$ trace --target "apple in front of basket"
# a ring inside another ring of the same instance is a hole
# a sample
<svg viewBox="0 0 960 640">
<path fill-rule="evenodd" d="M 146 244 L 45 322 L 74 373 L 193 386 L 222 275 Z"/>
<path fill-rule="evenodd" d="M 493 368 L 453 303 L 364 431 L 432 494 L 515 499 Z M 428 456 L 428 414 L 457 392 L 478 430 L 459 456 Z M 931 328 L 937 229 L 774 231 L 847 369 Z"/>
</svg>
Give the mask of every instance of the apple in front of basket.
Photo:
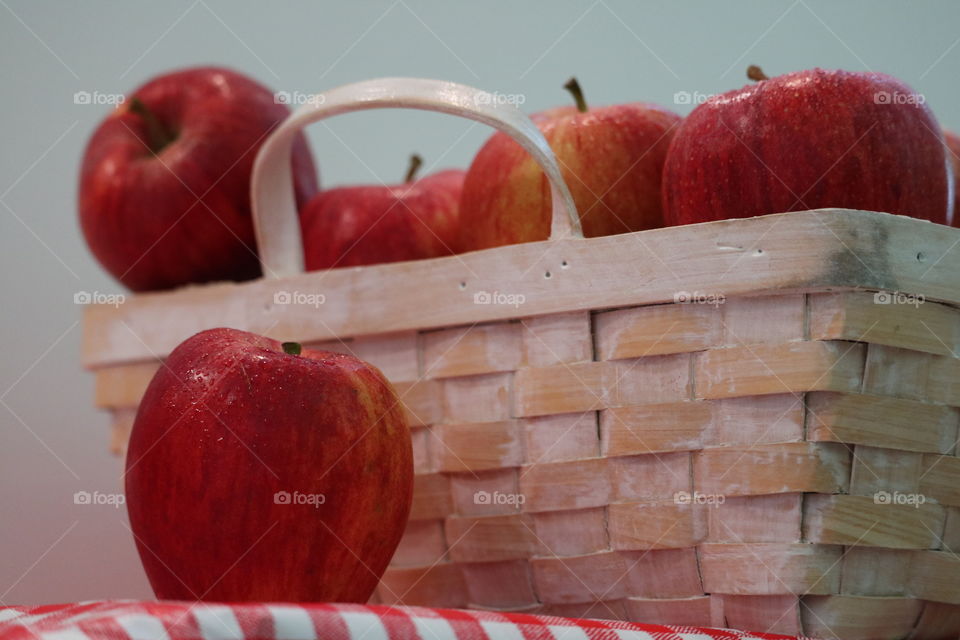
<svg viewBox="0 0 960 640">
<path fill-rule="evenodd" d="M 201 332 L 176 347 L 146 389 L 131 433 L 125 471 L 127 506 L 138 551 L 155 594 L 163 600 L 367 602 L 400 541 L 411 506 L 413 488 L 412 444 L 396 392 L 375 367 L 348 355 L 303 349 L 295 342 L 282 343 L 252 333 L 222 328 Z"/>
</svg>

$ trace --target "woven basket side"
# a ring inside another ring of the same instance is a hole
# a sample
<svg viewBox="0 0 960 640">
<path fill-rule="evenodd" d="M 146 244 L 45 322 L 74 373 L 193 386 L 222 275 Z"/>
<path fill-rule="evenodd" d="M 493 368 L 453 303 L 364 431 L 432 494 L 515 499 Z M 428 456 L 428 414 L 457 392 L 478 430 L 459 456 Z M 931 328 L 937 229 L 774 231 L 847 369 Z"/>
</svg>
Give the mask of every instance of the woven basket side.
<svg viewBox="0 0 960 640">
<path fill-rule="evenodd" d="M 956 457 L 960 402 L 960 311 L 948 305 L 880 303 L 870 293 L 844 292 L 730 298 L 716 304 L 673 304 L 551 315 L 445 329 L 358 338 L 318 346 L 357 355 L 380 367 L 394 384 L 408 415 L 415 452 L 416 484 L 410 523 L 375 596 L 382 602 L 493 609 L 746 628 L 826 637 L 869 638 L 914 632 L 914 639 L 960 636 L 960 563 L 950 550 L 960 548 L 960 458 Z M 142 390 L 157 365 L 155 361 L 97 372 L 97 402 L 114 411 L 116 442 L 124 440 Z"/>
</svg>

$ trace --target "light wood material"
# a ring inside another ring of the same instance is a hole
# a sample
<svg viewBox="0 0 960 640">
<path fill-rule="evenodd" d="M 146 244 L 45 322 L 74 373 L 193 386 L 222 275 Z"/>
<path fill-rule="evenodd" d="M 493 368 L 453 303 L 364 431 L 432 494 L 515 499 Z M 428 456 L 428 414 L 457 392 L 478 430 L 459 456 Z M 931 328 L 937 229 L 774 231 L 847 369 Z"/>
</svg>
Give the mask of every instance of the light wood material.
<svg viewBox="0 0 960 640">
<path fill-rule="evenodd" d="M 615 600 L 624 597 L 627 592 L 627 565 L 624 556 L 616 552 L 606 551 L 598 553 L 578 556 L 535 558 L 531 560 L 535 587 L 543 602 L 551 604 L 576 603 L 591 603 L 604 600 Z"/>
<path fill-rule="evenodd" d="M 563 364 L 540 368 L 531 367 L 520 369 L 515 378 L 517 405 L 516 410 L 518 416 L 533 416 L 586 411 L 660 401 L 681 400 L 691 397 L 689 355 L 679 354 L 637 359 Z"/>
<path fill-rule="evenodd" d="M 896 292 L 849 294 L 822 294 L 810 296 L 810 333 L 812 339 L 821 340 L 839 339 L 885 345 L 941 355 L 954 355 L 954 346 L 960 342 L 960 310 Z"/>
<path fill-rule="evenodd" d="M 715 419 L 716 405 L 709 402 L 682 402 L 650 405 L 639 405 L 607 409 L 600 413 L 601 439 L 603 453 L 608 456 L 701 449 L 704 444 L 704 433 Z"/>
<path fill-rule="evenodd" d="M 739 397 L 755 395 L 797 393 L 812 391 L 838 391 L 851 392 L 859 390 L 863 368 L 863 349 L 862 345 L 828 342 L 797 342 L 778 345 L 765 345 L 734 347 L 708 351 L 700 354 L 695 363 L 697 397 L 708 398 Z"/>
<path fill-rule="evenodd" d="M 462 608 L 468 604 L 469 600 L 462 567 L 453 563 L 437 563 L 426 566 L 409 568 L 388 567 L 377 589 L 377 595 L 383 604 L 389 605 L 410 602 L 436 602 L 438 607 Z"/>
<path fill-rule="evenodd" d="M 525 440 L 526 461 L 533 464 L 590 458 L 600 455 L 598 438 L 596 431 L 597 415 L 595 411 L 582 413 L 563 414 L 522 419 Z"/>
<path fill-rule="evenodd" d="M 608 459 L 613 502 L 653 501 L 674 500 L 678 493 L 692 493 L 691 454 L 687 452 L 676 452 L 667 454 L 653 454 L 619 457 Z"/>
<path fill-rule="evenodd" d="M 522 559 L 545 552 L 534 530 L 534 523 L 531 516 L 524 514 L 512 514 L 499 516 L 487 516 L 478 518 L 466 517 L 447 518 L 446 523 L 446 538 L 458 541 L 450 550 L 451 559 L 460 562 L 487 562 L 505 560 Z"/>
<path fill-rule="evenodd" d="M 644 550 L 695 547 L 707 537 L 707 519 L 710 506 L 687 502 L 683 500 L 672 499 L 667 501 L 626 503 L 611 504 L 608 509 L 608 525 L 611 547 L 618 550 Z"/>
<path fill-rule="evenodd" d="M 842 442 L 911 451 L 950 453 L 955 446 L 960 413 L 956 408 L 888 397 L 871 395 L 821 393 L 809 394 L 807 401 L 808 413 L 807 430 L 810 440 Z"/>
<path fill-rule="evenodd" d="M 431 474 L 425 475 L 417 474 L 415 478 L 414 498 L 410 516 L 410 520 L 434 520 L 441 519 L 451 512 L 453 504 L 449 477 L 439 474 Z"/>
<path fill-rule="evenodd" d="M 804 606 L 801 611 L 801 616 L 805 630 L 819 638 L 835 638 L 845 640 L 872 640 L 876 638 L 896 638 L 905 637 L 913 628 L 923 609 L 922 601 L 914 599 L 858 597 L 852 596 L 809 596 L 804 599 Z"/>
<path fill-rule="evenodd" d="M 592 554 L 607 550 L 610 544 L 607 528 L 607 507 L 598 507 L 589 509 L 534 513 L 536 536 L 549 554 L 561 557 Z"/>
<path fill-rule="evenodd" d="M 960 636 L 960 606 L 933 602 L 925 602 L 922 613 L 916 624 L 912 637 L 921 638 L 955 638 Z"/>
<path fill-rule="evenodd" d="M 509 371 L 514 371 L 520 363 L 522 354 L 521 345 L 521 327 L 519 323 L 502 323 L 444 330 L 425 334 L 424 357 L 424 372 L 427 377 L 440 378 Z"/>
<path fill-rule="evenodd" d="M 840 577 L 839 563 L 842 549 L 838 546 L 778 543 L 730 544 L 707 543 L 700 546 L 701 567 L 705 589 L 710 593 L 760 595 L 804 594 L 830 594 L 838 591 Z"/>
<path fill-rule="evenodd" d="M 793 595 L 751 596 L 724 595 L 715 598 L 721 603 L 724 622 L 722 626 L 737 629 L 761 629 L 768 633 L 798 635 L 802 633 L 800 618 L 801 602 Z"/>
<path fill-rule="evenodd" d="M 845 551 L 843 560 L 842 573 L 843 578 L 841 592 L 846 595 L 856 595 L 890 597 L 906 597 L 912 592 L 907 583 L 911 570 L 911 566 L 917 552 L 909 549 L 891 549 L 862 546 L 852 546 Z"/>
<path fill-rule="evenodd" d="M 461 564 L 469 598 L 468 607 L 496 611 L 527 612 L 539 610 L 541 606 L 534 591 L 531 572 L 527 562 L 516 560 L 511 561 L 467 563 Z"/>
<path fill-rule="evenodd" d="M 476 471 L 520 466 L 523 460 L 522 444 L 517 423 L 512 421 L 503 422 L 436 426 L 437 450 L 438 467 L 440 471 L 451 472 Z"/>
<path fill-rule="evenodd" d="M 948 551 L 919 551 L 914 554 L 910 567 L 909 578 L 910 592 L 917 597 L 943 603 L 960 604 L 960 581 L 956 580 L 960 569 L 960 560 L 955 553 Z"/>
<path fill-rule="evenodd" d="M 915 452 L 861 445 L 855 445 L 852 454 L 852 464 L 849 493 L 853 495 L 876 498 L 882 497 L 882 492 L 915 493 L 919 491 L 919 483 L 923 454 Z M 883 500 L 877 499 L 878 504 Z"/>
<path fill-rule="evenodd" d="M 830 544 L 874 546 L 889 548 L 905 548 L 934 549 L 939 547 L 944 524 L 945 513 L 942 507 L 936 504 L 891 504 L 880 502 L 873 496 L 811 495 L 804 500 L 804 538 L 810 542 Z"/>
<path fill-rule="evenodd" d="M 734 447 L 705 449 L 694 455 L 694 485 L 706 493 L 729 496 L 758 495 L 778 493 L 806 492 L 831 493 L 846 491 L 849 482 L 850 456 L 844 447 L 830 443 L 800 442 L 758 445 L 753 447 Z"/>
<path fill-rule="evenodd" d="M 540 511 L 581 509 L 606 505 L 611 500 L 611 485 L 608 466 L 602 457 L 568 462 L 540 463 L 532 465 L 524 469 L 520 477 L 520 493 L 530 502 L 531 508 Z"/>
<path fill-rule="evenodd" d="M 748 294 L 835 289 L 897 290 L 925 296 L 927 300 L 960 303 L 960 252 L 952 251 L 958 232 L 903 217 L 860 211 L 821 210 L 644 231 L 642 246 L 631 234 L 522 244 L 437 259 L 297 275 L 283 280 L 197 286 L 171 292 L 137 295 L 118 307 L 94 304 L 86 309 L 82 362 L 91 368 L 164 356 L 189 335 L 214 326 L 232 326 L 279 338 L 308 342 L 578 311 L 671 302 L 678 291 L 722 292 L 728 299 Z M 276 304 L 275 292 L 323 293 L 324 305 Z M 474 304 L 475 293 L 522 293 L 523 304 Z"/>
<path fill-rule="evenodd" d="M 418 332 L 412 332 L 363 337 L 344 343 L 337 341 L 323 345 L 326 350 L 349 353 L 374 365 L 392 381 L 412 381 L 420 379 Z"/>
<path fill-rule="evenodd" d="M 135 297 L 122 307 L 88 309 L 84 359 L 96 375 L 96 404 L 113 412 L 113 448 L 122 450 L 143 391 L 168 350 L 192 331 L 221 323 L 357 355 L 381 368 L 397 389 L 411 429 L 416 468 L 413 509 L 406 533 L 375 597 L 383 602 L 703 624 L 842 638 L 956 638 L 960 630 L 960 560 L 960 464 L 956 446 L 960 421 L 960 341 L 954 325 L 960 303 L 960 252 L 950 250 L 960 232 L 883 214 L 832 211 L 793 214 L 645 232 L 642 244 L 632 235 L 504 247 L 445 259 L 301 275 L 275 282 L 209 286 Z M 912 308 L 873 302 L 874 289 L 923 293 L 929 300 Z M 316 308 L 272 303 L 275 291 L 325 293 L 326 303 Z M 472 303 L 479 291 L 525 295 L 518 306 Z M 717 306 L 672 301 L 677 291 L 724 294 Z M 883 504 L 884 491 L 920 504 Z"/>
<path fill-rule="evenodd" d="M 960 507 L 948 507 L 946 509 L 946 516 L 943 536 L 942 541 L 942 547 L 949 550 L 960 549 Z"/>
<path fill-rule="evenodd" d="M 714 542 L 743 543 L 748 542 L 766 543 L 781 542 L 801 542 L 802 494 L 798 493 L 776 494 L 742 497 L 724 496 L 724 501 L 707 509 L 709 535 L 707 540 Z"/>
<path fill-rule="evenodd" d="M 640 597 L 686 598 L 706 593 L 699 566 L 697 548 L 688 547 L 677 549 L 666 549 L 647 551 L 624 551 L 620 552 L 627 566 L 627 583 L 630 591 Z"/>
<path fill-rule="evenodd" d="M 704 304 L 674 304 L 634 308 L 597 314 L 595 320 L 596 338 L 600 357 L 604 360 L 609 360 L 698 351 L 722 344 L 723 338 L 722 312 L 720 307 Z"/>
<path fill-rule="evenodd" d="M 960 357 L 952 356 L 943 356 L 880 345 L 870 345 L 864 376 L 864 391 L 872 394 L 911 399 L 949 405 L 955 407 L 960 406 Z"/>
<path fill-rule="evenodd" d="M 136 409 L 130 408 L 122 408 L 114 411 L 111 428 L 110 446 L 110 450 L 114 455 L 121 456 L 125 456 L 130 433 L 136 416 Z"/>
<path fill-rule="evenodd" d="M 95 383 L 95 405 L 100 408 L 136 408 L 149 383 L 158 369 L 160 365 L 157 361 L 146 361 L 125 366 L 105 368 L 96 372 Z"/>
<path fill-rule="evenodd" d="M 697 596 L 689 598 L 654 599 L 642 598 L 625 598 L 624 605 L 629 619 L 638 620 L 657 620 L 667 624 L 682 626 L 696 626 L 700 627 L 723 626 L 722 622 L 716 623 L 711 614 L 711 596 Z"/>
<path fill-rule="evenodd" d="M 444 390 L 440 383 L 430 380 L 421 379 L 413 382 L 395 382 L 394 387 L 405 412 L 406 418 L 411 425 L 429 425 L 440 421 L 443 414 L 443 399 L 442 394 Z"/>
<path fill-rule="evenodd" d="M 960 506 L 960 458 L 933 454 L 924 454 L 919 485 L 919 492 L 943 505 Z"/>
<path fill-rule="evenodd" d="M 428 521 L 410 520 L 392 560 L 392 565 L 399 567 L 422 566 L 445 560 L 446 546 L 443 528 L 441 523 L 434 520 Z"/>
<path fill-rule="evenodd" d="M 519 493 L 518 484 L 518 468 L 505 468 L 494 470 L 448 474 L 453 502 L 453 510 L 447 513 L 471 516 L 478 516 L 512 514 L 521 510 L 517 497 Z"/>
<path fill-rule="evenodd" d="M 523 362 L 530 366 L 548 366 L 563 362 L 570 363 L 593 360 L 593 336 L 591 328 L 591 314 L 587 311 L 576 312 L 526 318 L 521 320 L 523 331 Z"/>
</svg>

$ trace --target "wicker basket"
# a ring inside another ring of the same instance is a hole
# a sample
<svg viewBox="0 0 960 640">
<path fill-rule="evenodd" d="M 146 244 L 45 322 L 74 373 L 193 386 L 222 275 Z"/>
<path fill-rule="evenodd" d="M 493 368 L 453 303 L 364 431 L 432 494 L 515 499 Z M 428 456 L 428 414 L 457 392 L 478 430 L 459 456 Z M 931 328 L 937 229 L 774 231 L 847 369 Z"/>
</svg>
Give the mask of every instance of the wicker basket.
<svg viewBox="0 0 960 640">
<path fill-rule="evenodd" d="M 356 355 L 377 365 L 393 381 L 408 411 L 416 455 L 416 497 L 407 532 L 376 594 L 380 602 L 480 608 L 737 628 L 844 638 L 958 638 L 960 629 L 960 518 L 960 460 L 956 456 L 960 400 L 960 231 L 888 214 L 840 210 L 802 212 L 584 239 L 566 214 L 574 208 L 546 143 L 525 117 L 474 89 L 433 81 L 383 80 L 330 90 L 301 109 L 273 134 L 256 160 L 254 200 L 262 255 L 267 278 L 243 284 L 220 284 L 134 297 L 119 307 L 91 306 L 85 316 L 84 363 L 96 373 L 96 404 L 113 412 L 113 446 L 121 452 L 141 394 L 163 356 L 187 336 L 212 326 L 230 326 Z M 286 159 L 292 135 L 307 123 L 338 112 L 387 106 L 433 109 L 471 117 L 505 130 L 531 151 L 551 179 L 555 203 L 553 239 L 438 259 L 304 274 Z"/>
</svg>

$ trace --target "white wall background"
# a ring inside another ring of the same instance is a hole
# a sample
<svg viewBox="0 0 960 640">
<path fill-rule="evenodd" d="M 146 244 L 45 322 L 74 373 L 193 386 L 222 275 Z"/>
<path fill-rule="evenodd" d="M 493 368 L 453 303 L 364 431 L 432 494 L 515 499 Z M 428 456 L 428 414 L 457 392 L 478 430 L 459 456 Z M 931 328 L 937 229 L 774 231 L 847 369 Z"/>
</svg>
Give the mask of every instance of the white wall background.
<svg viewBox="0 0 960 640">
<path fill-rule="evenodd" d="M 619 0 L 454 2 L 437 0 L 242 3 L 222 0 L 40 2 L 0 0 L 0 387 L 0 601 L 8 604 L 151 596 L 120 508 L 73 505 L 75 490 L 116 492 L 121 462 L 107 454 L 107 416 L 92 409 L 92 377 L 79 367 L 80 308 L 72 303 L 75 291 L 121 291 L 88 254 L 75 219 L 75 193 L 78 165 L 86 139 L 109 107 L 73 104 L 74 91 L 127 92 L 158 72 L 208 62 L 232 66 L 279 90 L 310 92 L 373 76 L 405 75 L 443 78 L 526 97 L 525 109 L 533 111 L 568 101 L 560 87 L 571 74 L 578 75 L 592 105 L 641 100 L 672 106 L 677 91 L 714 93 L 742 86 L 746 64 L 760 63 L 770 75 L 815 66 L 889 72 L 921 90 L 945 126 L 960 128 L 960 4 L 951 1 L 801 0 L 650 2 Z M 429 165 L 466 166 L 488 131 L 445 116 L 405 112 L 374 112 L 344 116 L 310 132 L 324 184 L 400 180 L 410 151 L 421 151 Z M 673 105 L 682 114 L 692 106 Z"/>
</svg>

